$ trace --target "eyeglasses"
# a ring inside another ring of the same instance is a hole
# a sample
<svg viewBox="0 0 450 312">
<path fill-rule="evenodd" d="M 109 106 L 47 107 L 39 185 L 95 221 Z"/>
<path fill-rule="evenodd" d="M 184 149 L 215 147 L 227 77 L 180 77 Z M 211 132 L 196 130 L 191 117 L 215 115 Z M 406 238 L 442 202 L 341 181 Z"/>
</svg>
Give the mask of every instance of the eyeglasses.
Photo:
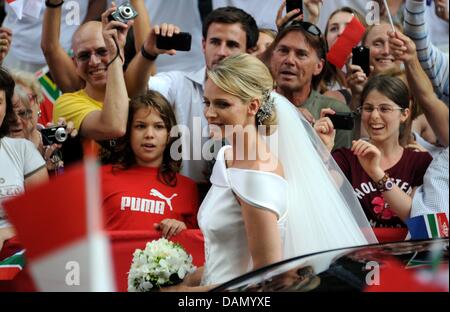
<svg viewBox="0 0 450 312">
<path fill-rule="evenodd" d="M 104 57 L 108 55 L 108 50 L 105 48 L 99 48 L 93 51 L 83 51 L 76 55 L 77 60 L 81 62 L 86 62 L 90 60 L 92 55 L 93 54 L 94 54 L 99 58 Z"/>
<path fill-rule="evenodd" d="M 26 119 L 30 119 L 32 117 L 33 111 L 30 109 L 25 109 L 23 110 L 16 110 L 14 111 L 17 116 L 21 119 L 25 120 Z"/>
<path fill-rule="evenodd" d="M 281 30 L 283 30 L 289 27 L 300 27 L 306 31 L 311 35 L 320 37 L 322 33 L 321 32 L 319 28 L 315 25 L 311 23 L 303 21 L 295 20 L 291 20 L 283 25 L 281 28 Z"/>
<path fill-rule="evenodd" d="M 370 104 L 365 104 L 359 107 L 358 107 L 357 111 L 361 114 L 363 113 L 370 114 L 375 110 L 376 110 L 381 114 L 390 114 L 396 110 L 398 110 L 402 111 L 405 109 L 400 107 L 395 107 L 391 105 L 387 104 L 382 104 L 378 106 L 368 105 Z"/>
</svg>

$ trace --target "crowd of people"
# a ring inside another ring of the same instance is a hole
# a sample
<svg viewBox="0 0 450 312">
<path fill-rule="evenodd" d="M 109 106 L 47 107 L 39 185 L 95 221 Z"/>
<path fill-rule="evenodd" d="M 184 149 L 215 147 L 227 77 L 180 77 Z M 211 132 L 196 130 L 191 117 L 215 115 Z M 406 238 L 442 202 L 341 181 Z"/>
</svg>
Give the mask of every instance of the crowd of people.
<svg viewBox="0 0 450 312">
<path fill-rule="evenodd" d="M 274 1 L 263 11 L 260 1 L 213 1 L 210 10 L 200 9 L 198 1 L 129 1 L 139 15 L 125 22 L 109 18 L 124 1 L 79 1 L 79 26 L 68 24 L 65 15 L 70 9 L 63 0 L 47 0 L 39 16 L 18 18 L 9 5 L 0 31 L 0 247 L 16 233 L 1 206 L 1 202 L 24 192 L 33 185 L 44 183 L 81 158 L 81 141 L 95 140 L 100 148 L 102 198 L 105 230 L 158 231 L 168 239 L 186 229 L 200 229 L 205 239 L 205 264 L 172 290 L 205 290 L 252 270 L 294 256 L 343 247 L 377 243 L 376 228 L 406 228 L 406 221 L 413 216 L 443 212 L 448 216 L 448 144 L 449 118 L 448 1 L 402 0 L 372 2 L 380 8 L 376 21 L 363 0 L 304 0 L 304 11 L 285 12 L 286 1 Z M 368 72 L 353 62 L 349 54 L 342 69 L 330 63 L 326 57 L 354 18 L 366 29 L 359 44 L 368 48 Z M 34 74 L 46 66 L 62 94 L 54 103 L 52 121 L 44 125 L 40 121 L 43 92 Z M 158 49 L 158 38 L 175 36 L 182 31 L 192 34 L 191 52 Z M 63 128 L 68 140 L 48 142 L 44 130 L 56 126 Z M 355 127 L 343 128 L 333 122 L 335 115 L 351 117 Z M 447 32 L 445 38 L 434 33 L 435 28 Z"/>
</svg>

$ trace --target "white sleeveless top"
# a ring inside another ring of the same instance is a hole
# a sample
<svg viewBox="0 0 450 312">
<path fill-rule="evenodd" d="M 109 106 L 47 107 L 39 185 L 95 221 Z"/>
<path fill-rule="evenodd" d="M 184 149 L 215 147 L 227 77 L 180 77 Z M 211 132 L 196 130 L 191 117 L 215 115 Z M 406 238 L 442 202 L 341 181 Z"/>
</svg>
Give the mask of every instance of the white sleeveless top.
<svg viewBox="0 0 450 312">
<path fill-rule="evenodd" d="M 272 211 L 277 215 L 278 224 L 282 240 L 284 239 L 287 211 L 287 181 L 280 176 L 273 173 L 254 170 L 233 168 L 226 168 L 224 151 L 232 146 L 223 146 L 219 152 L 210 178 L 212 185 L 201 206 L 198 213 L 198 223 L 205 239 L 205 262 L 202 285 L 209 285 L 223 283 L 250 271 L 253 265 L 248 245 L 245 227 L 240 205 L 235 196 L 255 207 Z"/>
</svg>

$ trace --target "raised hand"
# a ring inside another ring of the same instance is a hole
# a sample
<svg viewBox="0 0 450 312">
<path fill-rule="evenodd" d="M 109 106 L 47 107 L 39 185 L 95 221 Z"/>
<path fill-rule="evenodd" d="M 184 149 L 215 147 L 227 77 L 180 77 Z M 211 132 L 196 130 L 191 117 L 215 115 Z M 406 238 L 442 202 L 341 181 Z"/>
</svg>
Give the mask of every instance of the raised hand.
<svg viewBox="0 0 450 312">
<path fill-rule="evenodd" d="M 12 31 L 9 29 L 4 27 L 0 27 L 0 64 L 1 64 L 8 53 L 11 44 L 12 38 Z"/>
<path fill-rule="evenodd" d="M 447 3 L 448 0 L 434 0 L 435 2 L 435 11 L 437 16 L 447 22 L 449 22 L 449 9 L 447 5 L 448 1 Z"/>
<path fill-rule="evenodd" d="M 303 1 L 304 7 L 308 10 L 309 16 L 309 22 L 315 24 L 317 23 L 320 13 L 321 8 L 323 4 L 323 0 L 305 0 Z"/>
<path fill-rule="evenodd" d="M 103 36 L 105 43 L 106 47 L 112 58 L 117 54 L 117 47 L 119 48 L 119 52 L 123 59 L 123 50 L 125 46 L 127 34 L 130 27 L 133 25 L 134 21 L 132 20 L 128 21 L 127 24 L 117 21 L 109 21 L 108 17 L 117 9 L 114 2 L 111 7 L 105 11 L 102 15 Z"/>
<path fill-rule="evenodd" d="M 156 40 L 158 35 L 165 37 L 171 37 L 175 34 L 179 34 L 181 30 L 178 26 L 171 24 L 164 23 L 162 24 L 154 26 L 144 43 L 144 48 L 147 53 L 156 56 L 160 54 L 176 55 L 176 50 L 173 49 L 169 50 L 158 49 L 156 45 Z"/>
<path fill-rule="evenodd" d="M 352 96 L 356 96 L 361 94 L 368 79 L 366 75 L 362 69 L 359 65 L 354 65 L 350 63 L 351 57 L 351 55 L 346 65 L 347 70 L 346 79 L 347 84 L 350 88 L 352 92 Z M 371 67 L 371 71 L 373 71 L 373 67 Z"/>
<path fill-rule="evenodd" d="M 331 122 L 330 118 L 326 117 L 328 115 L 334 115 L 335 111 L 330 108 L 326 108 L 321 110 L 320 117 L 321 118 L 314 123 L 314 128 L 322 141 L 330 152 L 333 149 L 335 140 L 336 130 L 335 130 L 332 122 Z"/>
<path fill-rule="evenodd" d="M 355 156 L 357 156 L 359 162 L 365 171 L 373 181 L 379 181 L 385 174 L 380 165 L 381 159 L 381 151 L 377 147 L 370 143 L 361 139 L 352 142 L 351 150 Z"/>
<path fill-rule="evenodd" d="M 392 54 L 396 59 L 407 63 L 417 58 L 417 55 L 415 43 L 407 36 L 399 32 L 393 32 L 388 32 L 389 40 L 389 46 Z"/>
<path fill-rule="evenodd" d="M 64 166 L 64 162 L 58 155 L 57 151 L 61 149 L 62 144 L 57 144 L 55 143 L 44 147 L 42 141 L 41 141 L 38 148 L 46 162 L 46 166 L 48 171 L 52 171 Z M 66 122 L 65 118 L 60 117 L 57 122 L 57 125 L 60 126 L 66 127 L 66 132 L 71 138 L 75 138 L 78 134 L 78 130 L 74 127 L 74 123 L 72 121 Z M 55 126 L 51 122 L 46 124 L 47 128 Z"/>
<path fill-rule="evenodd" d="M 156 230 L 161 232 L 162 237 L 164 237 L 168 239 L 173 236 L 176 235 L 187 228 L 184 222 L 174 219 L 168 219 L 168 218 L 163 220 L 159 223 L 155 223 L 154 226 Z"/>
<path fill-rule="evenodd" d="M 300 15 L 294 18 L 293 18 L 296 14 L 301 13 L 299 9 L 292 10 L 294 11 L 288 12 L 283 18 L 283 10 L 285 9 L 286 5 L 286 1 L 283 1 L 283 2 L 278 10 L 276 18 L 276 25 L 278 30 L 280 30 L 284 24 L 285 24 L 292 19 L 302 21 L 303 19 L 303 14 Z"/>
</svg>

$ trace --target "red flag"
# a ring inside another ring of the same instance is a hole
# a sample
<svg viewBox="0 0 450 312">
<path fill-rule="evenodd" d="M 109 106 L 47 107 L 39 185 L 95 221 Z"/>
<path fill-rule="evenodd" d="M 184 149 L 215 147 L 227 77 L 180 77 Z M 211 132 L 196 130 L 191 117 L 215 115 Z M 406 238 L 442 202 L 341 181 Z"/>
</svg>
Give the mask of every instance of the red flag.
<svg viewBox="0 0 450 312">
<path fill-rule="evenodd" d="M 39 289 L 46 291 L 114 291 L 114 277 L 111 272 L 111 257 L 108 238 L 102 233 L 100 220 L 101 206 L 99 195 L 98 170 L 94 160 L 86 158 L 85 165 L 79 165 L 66 170 L 63 175 L 55 177 L 48 183 L 29 190 L 23 195 L 3 203 L 10 221 L 13 225 L 21 242 L 26 249 L 27 263 Z M 69 279 L 77 274 L 79 278 Z M 76 274 L 68 277 L 68 273 Z"/>
<path fill-rule="evenodd" d="M 335 43 L 331 48 L 327 54 L 327 60 L 338 68 L 342 68 L 345 64 L 349 55 L 351 54 L 353 48 L 358 45 L 362 38 L 365 32 L 365 28 L 357 18 L 354 15 L 353 17 Z"/>
</svg>

